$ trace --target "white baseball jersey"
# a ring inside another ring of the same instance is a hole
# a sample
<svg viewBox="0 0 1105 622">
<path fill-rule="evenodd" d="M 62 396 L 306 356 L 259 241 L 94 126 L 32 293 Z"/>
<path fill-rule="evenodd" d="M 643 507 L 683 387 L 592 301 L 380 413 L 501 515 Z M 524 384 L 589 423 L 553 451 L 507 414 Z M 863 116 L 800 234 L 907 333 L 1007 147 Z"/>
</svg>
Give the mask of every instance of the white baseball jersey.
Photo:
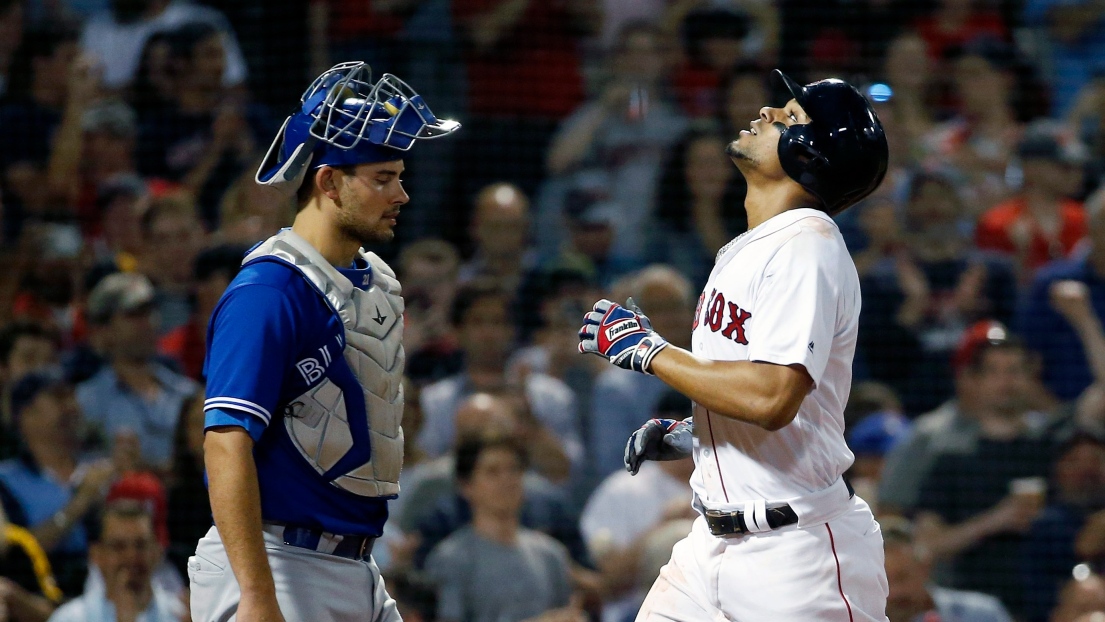
<svg viewBox="0 0 1105 622">
<path fill-rule="evenodd" d="M 692 334 L 692 353 L 707 359 L 803 365 L 815 384 L 791 423 L 778 431 L 767 431 L 755 425 L 720 416 L 696 405 L 694 412 L 696 435 L 694 456 L 696 469 L 690 481 L 698 501 L 707 508 L 727 506 L 753 500 L 786 500 L 824 489 L 837 482 L 855 458 L 845 443 L 843 411 L 849 394 L 861 301 L 858 275 L 838 228 L 829 216 L 815 209 L 803 208 L 780 213 L 734 240 L 722 249 L 698 303 Z"/>
</svg>

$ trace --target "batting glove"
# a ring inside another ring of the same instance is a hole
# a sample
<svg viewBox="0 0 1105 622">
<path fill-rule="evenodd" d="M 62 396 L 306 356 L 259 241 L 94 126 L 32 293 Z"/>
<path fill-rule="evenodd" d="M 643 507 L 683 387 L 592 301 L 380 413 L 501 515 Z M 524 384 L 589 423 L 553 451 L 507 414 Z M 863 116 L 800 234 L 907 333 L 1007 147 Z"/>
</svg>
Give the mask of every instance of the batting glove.
<svg viewBox="0 0 1105 622">
<path fill-rule="evenodd" d="M 681 459 L 691 455 L 693 448 L 693 418 L 689 417 L 683 421 L 668 419 L 651 419 L 629 436 L 624 455 L 625 468 L 634 476 L 638 473 L 641 463 L 646 460 L 664 461 Z"/>
<path fill-rule="evenodd" d="M 597 302 L 592 311 L 585 315 L 583 325 L 579 333 L 580 342 L 578 350 L 582 353 L 591 353 L 606 357 L 613 364 L 626 369 L 651 374 L 649 367 L 654 356 L 669 344 L 666 340 L 653 331 L 649 320 L 629 297 L 625 307 L 604 299 Z"/>
</svg>

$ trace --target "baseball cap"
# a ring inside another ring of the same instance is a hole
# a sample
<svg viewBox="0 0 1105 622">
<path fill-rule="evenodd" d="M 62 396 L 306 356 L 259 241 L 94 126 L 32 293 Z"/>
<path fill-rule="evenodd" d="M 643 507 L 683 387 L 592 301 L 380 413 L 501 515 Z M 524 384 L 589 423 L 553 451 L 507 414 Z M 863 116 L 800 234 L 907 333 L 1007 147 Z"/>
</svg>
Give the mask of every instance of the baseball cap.
<svg viewBox="0 0 1105 622">
<path fill-rule="evenodd" d="M 108 100 L 91 105 L 83 114 L 81 120 L 81 127 L 84 132 L 104 132 L 118 138 L 133 138 L 137 133 L 137 114 L 130 106 L 120 100 Z"/>
<path fill-rule="evenodd" d="M 1020 159 L 1044 159 L 1077 165 L 1085 163 L 1088 158 L 1088 153 L 1086 147 L 1073 133 L 1060 124 L 1052 121 L 1039 121 L 1031 124 L 1027 127 L 1017 148 L 1017 154 Z"/>
<path fill-rule="evenodd" d="M 163 549 L 169 546 L 167 494 L 163 485 L 155 475 L 147 472 L 132 472 L 124 476 L 112 485 L 106 498 L 106 504 L 121 499 L 128 499 L 141 503 L 150 515 L 152 520 L 156 536 Z"/>
<path fill-rule="evenodd" d="M 953 357 L 952 364 L 955 371 L 960 371 L 970 363 L 980 348 L 986 345 L 1000 345 L 1010 342 L 1010 336 L 1008 330 L 1002 323 L 995 320 L 981 320 L 969 327 L 962 337 Z"/>
<path fill-rule="evenodd" d="M 911 429 L 912 425 L 910 421 L 900 413 L 892 411 L 879 411 L 862 418 L 848 433 L 848 445 L 856 455 L 883 456 L 907 436 Z"/>
<path fill-rule="evenodd" d="M 28 374 L 19 380 L 12 389 L 10 399 L 10 407 L 13 418 L 17 419 L 24 409 L 28 406 L 42 393 L 62 388 L 69 388 L 69 384 L 60 368 L 51 368 Z"/>
<path fill-rule="evenodd" d="M 95 287 L 89 295 L 87 307 L 89 321 L 102 324 L 107 322 L 117 313 L 131 312 L 153 303 L 155 296 L 154 287 L 146 276 L 136 273 L 114 273 L 103 278 Z"/>
</svg>

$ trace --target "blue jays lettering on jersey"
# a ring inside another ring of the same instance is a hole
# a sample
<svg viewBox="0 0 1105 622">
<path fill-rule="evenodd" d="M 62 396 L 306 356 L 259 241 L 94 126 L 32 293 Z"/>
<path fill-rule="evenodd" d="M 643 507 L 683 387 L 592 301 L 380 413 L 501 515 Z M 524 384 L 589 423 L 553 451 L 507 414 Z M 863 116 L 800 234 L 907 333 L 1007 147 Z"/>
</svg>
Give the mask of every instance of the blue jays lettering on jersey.
<svg viewBox="0 0 1105 622">
<path fill-rule="evenodd" d="M 254 453 L 260 489 L 263 520 L 315 528 L 333 533 L 380 535 L 387 517 L 387 498 L 359 496 L 330 484 L 332 480 L 368 461 L 372 452 L 363 389 L 343 356 L 345 334 L 342 322 L 320 294 L 296 269 L 276 259 L 249 262 L 231 283 L 216 308 L 208 328 L 208 351 L 205 366 L 207 385 L 205 429 L 227 425 L 244 427 L 255 441 Z M 328 379 L 341 390 L 353 443 L 346 454 L 321 475 L 306 461 L 294 444 L 281 418 L 295 416 L 301 404 L 295 399 Z M 368 289 L 373 281 L 371 267 L 339 269 L 357 288 Z"/>
</svg>

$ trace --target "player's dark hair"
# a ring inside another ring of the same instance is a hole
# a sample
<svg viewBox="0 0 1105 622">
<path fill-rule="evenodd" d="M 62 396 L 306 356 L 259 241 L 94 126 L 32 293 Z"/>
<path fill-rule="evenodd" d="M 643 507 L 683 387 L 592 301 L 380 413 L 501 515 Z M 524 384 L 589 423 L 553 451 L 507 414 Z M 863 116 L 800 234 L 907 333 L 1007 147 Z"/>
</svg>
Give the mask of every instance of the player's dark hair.
<svg viewBox="0 0 1105 622">
<path fill-rule="evenodd" d="M 458 327 L 463 323 L 469 310 L 481 300 L 490 299 L 500 299 L 505 305 L 509 304 L 508 296 L 494 280 L 477 279 L 461 287 L 457 292 L 451 310 L 450 319 L 454 327 Z"/>
<path fill-rule="evenodd" d="M 0 330 L 0 364 L 6 365 L 9 358 L 19 339 L 24 338 L 41 339 L 48 340 L 56 346 L 58 345 L 58 337 L 56 333 L 38 323 L 21 320 L 10 323 Z"/>
<path fill-rule="evenodd" d="M 313 193 L 315 186 L 315 178 L 318 168 L 310 168 L 296 191 L 296 209 L 297 213 L 301 211 L 305 208 Z M 331 166 L 347 175 L 351 175 L 355 174 L 356 165 L 348 166 Z"/>
<path fill-rule="evenodd" d="M 465 483 L 470 482 L 480 456 L 485 452 L 495 449 L 505 449 L 515 454 L 519 461 L 520 466 L 524 469 L 528 467 L 528 454 L 526 448 L 515 438 L 510 436 L 478 435 L 461 439 L 456 450 L 455 467 L 455 477 L 458 482 Z"/>
<path fill-rule="evenodd" d="M 242 260 L 248 250 L 244 245 L 228 244 L 222 244 L 202 250 L 196 258 L 193 265 L 193 276 L 196 281 L 205 281 L 215 275 L 222 275 L 229 281 L 237 275 L 241 267 Z"/>
</svg>

